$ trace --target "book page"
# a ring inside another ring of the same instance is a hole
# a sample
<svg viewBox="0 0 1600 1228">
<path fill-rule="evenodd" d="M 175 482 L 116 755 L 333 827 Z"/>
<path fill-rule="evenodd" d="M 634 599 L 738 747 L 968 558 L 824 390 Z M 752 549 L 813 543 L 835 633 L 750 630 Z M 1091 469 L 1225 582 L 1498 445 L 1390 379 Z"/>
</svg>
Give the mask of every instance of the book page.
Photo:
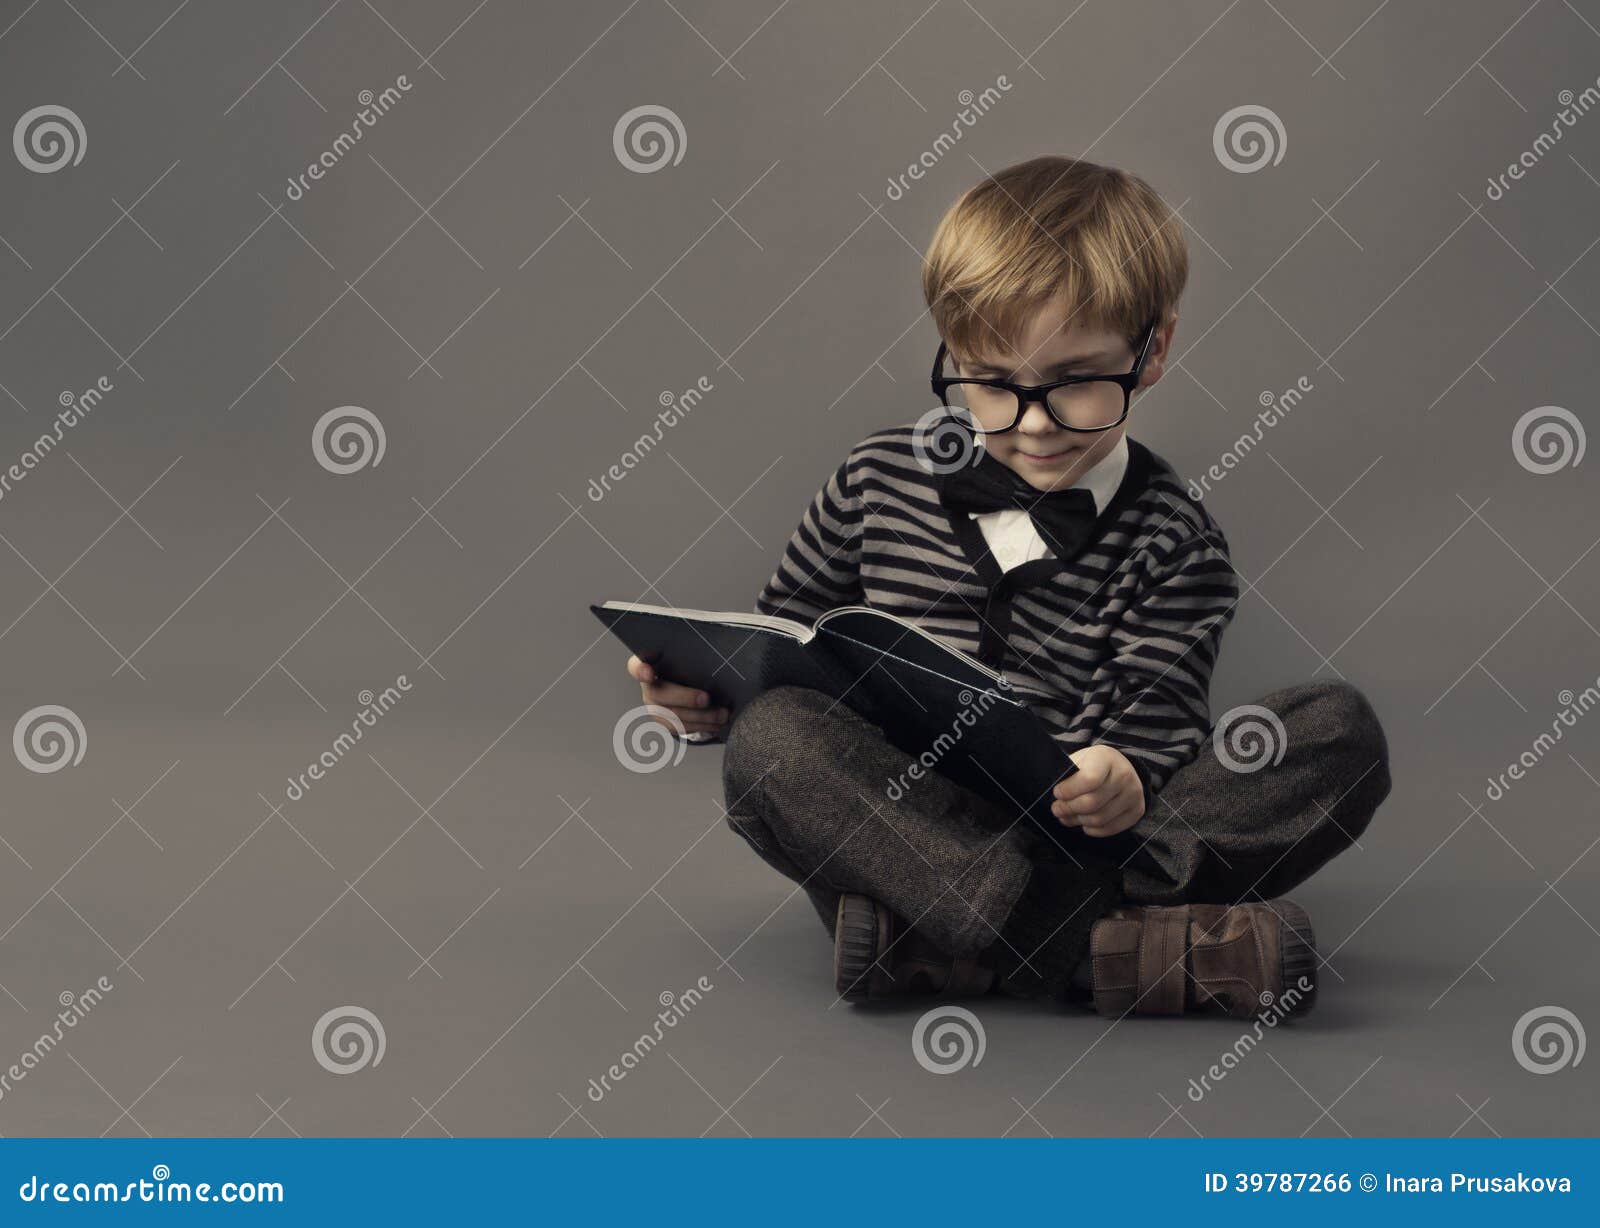
<svg viewBox="0 0 1600 1228">
<path fill-rule="evenodd" d="M 926 630 L 911 620 L 889 612 L 866 606 L 847 606 L 830 610 L 817 620 L 817 630 L 821 630 L 832 620 L 839 620 L 841 628 L 827 628 L 843 635 L 843 627 L 855 626 L 861 630 L 850 637 L 874 644 L 882 651 L 907 658 L 926 667 L 938 669 L 937 661 L 942 656 L 953 657 L 984 678 L 997 683 L 1002 681 L 1001 674 L 965 652 Z M 892 624 L 897 628 L 892 642 L 866 631 L 860 619 L 863 615 Z M 935 650 L 932 654 L 917 647 L 918 642 L 928 645 Z M 916 641 L 906 643 L 908 636 L 918 637 Z"/>
</svg>

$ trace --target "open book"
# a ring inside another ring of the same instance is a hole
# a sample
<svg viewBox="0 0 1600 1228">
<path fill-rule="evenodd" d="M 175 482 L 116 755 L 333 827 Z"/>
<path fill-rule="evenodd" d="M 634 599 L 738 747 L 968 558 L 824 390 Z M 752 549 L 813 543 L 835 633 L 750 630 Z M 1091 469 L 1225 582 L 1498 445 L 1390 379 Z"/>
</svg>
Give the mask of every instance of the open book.
<svg viewBox="0 0 1600 1228">
<path fill-rule="evenodd" d="M 824 614 L 813 624 L 754 613 L 714 612 L 610 601 L 589 608 L 629 649 L 652 664 L 662 679 L 709 691 L 715 704 L 737 710 L 764 691 L 789 684 L 822 691 L 881 727 L 891 743 L 920 761 L 919 774 L 936 770 L 1014 813 L 1024 811 L 1055 829 L 1049 810 L 1053 783 L 1076 769 L 1048 726 L 1023 704 L 1002 674 L 901 617 L 865 606 L 839 607 Z M 882 782 L 892 797 L 915 789 L 914 779 Z"/>
</svg>

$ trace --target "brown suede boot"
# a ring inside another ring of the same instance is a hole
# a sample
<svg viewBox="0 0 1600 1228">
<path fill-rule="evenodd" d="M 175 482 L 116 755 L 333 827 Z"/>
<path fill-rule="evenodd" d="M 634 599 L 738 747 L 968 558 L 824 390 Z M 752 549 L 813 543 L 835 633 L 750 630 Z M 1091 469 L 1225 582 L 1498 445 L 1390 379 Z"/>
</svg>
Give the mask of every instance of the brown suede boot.
<svg viewBox="0 0 1600 1228">
<path fill-rule="evenodd" d="M 840 897 L 836 921 L 834 963 L 836 990 L 844 1000 L 853 1002 L 915 995 L 976 996 L 986 993 L 994 983 L 994 972 L 969 958 L 954 958 L 938 950 L 923 935 L 903 922 L 885 906 L 864 895 L 846 893 Z"/>
<path fill-rule="evenodd" d="M 1313 932 L 1305 911 L 1286 898 L 1273 901 L 1229 906 L 1193 904 L 1164 907 L 1126 907 L 1114 909 L 1093 926 L 1090 944 L 1094 1005 L 1101 1015 L 1208 1013 L 1247 1019 L 1273 1012 L 1281 1018 L 1305 1015 L 1316 1000 L 1318 963 Z"/>
</svg>

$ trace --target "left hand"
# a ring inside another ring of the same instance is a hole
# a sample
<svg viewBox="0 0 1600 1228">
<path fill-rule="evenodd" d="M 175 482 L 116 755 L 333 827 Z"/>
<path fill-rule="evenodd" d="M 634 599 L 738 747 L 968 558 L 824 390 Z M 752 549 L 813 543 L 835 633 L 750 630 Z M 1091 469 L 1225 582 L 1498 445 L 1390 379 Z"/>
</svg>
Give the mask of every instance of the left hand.
<svg viewBox="0 0 1600 1228">
<path fill-rule="evenodd" d="M 1106 837 L 1118 834 L 1134 826 L 1144 815 L 1143 787 L 1138 775 L 1125 755 L 1113 747 L 1096 744 L 1072 753 L 1071 758 L 1078 769 L 1054 785 L 1051 812 L 1063 826 L 1080 828 L 1089 836 Z"/>
</svg>

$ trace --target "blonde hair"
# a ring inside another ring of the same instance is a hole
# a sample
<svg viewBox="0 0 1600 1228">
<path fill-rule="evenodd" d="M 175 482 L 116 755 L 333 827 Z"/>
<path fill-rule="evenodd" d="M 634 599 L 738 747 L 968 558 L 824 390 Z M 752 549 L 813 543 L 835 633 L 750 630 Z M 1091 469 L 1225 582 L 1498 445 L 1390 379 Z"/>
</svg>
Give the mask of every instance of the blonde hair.
<svg viewBox="0 0 1600 1228">
<path fill-rule="evenodd" d="M 956 357 L 969 359 L 1013 346 L 1031 315 L 1043 305 L 1064 295 L 1074 321 L 1115 331 L 1134 342 L 1154 317 L 1164 322 L 1175 309 L 1187 278 L 1187 252 L 1180 221 L 1145 181 L 1127 171 L 1048 154 L 1003 169 L 965 192 L 941 219 L 923 264 L 923 294 L 942 337 Z"/>
</svg>

